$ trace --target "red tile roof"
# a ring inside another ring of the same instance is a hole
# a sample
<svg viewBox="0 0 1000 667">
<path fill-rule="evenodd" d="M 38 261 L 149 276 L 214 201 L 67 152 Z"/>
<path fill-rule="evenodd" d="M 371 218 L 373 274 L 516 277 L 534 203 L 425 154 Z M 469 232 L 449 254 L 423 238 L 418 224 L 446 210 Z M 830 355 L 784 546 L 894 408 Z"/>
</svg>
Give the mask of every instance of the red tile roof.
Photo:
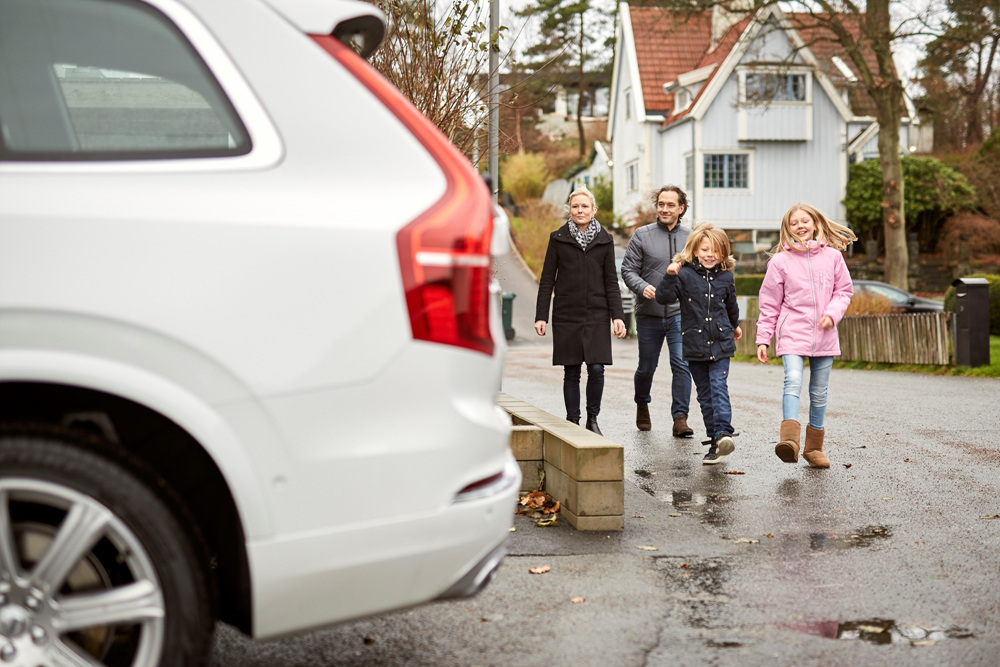
<svg viewBox="0 0 1000 667">
<path fill-rule="evenodd" d="M 721 65 L 750 23 L 749 16 L 731 27 L 714 50 L 710 51 L 712 11 L 686 11 L 655 7 L 632 7 L 630 13 L 646 113 L 662 113 L 673 108 L 673 96 L 663 92 L 663 84 L 676 80 L 680 74 L 711 65 Z M 873 115 L 872 103 L 861 83 L 851 84 L 831 60 L 837 54 L 857 76 L 855 67 L 838 42 L 830 41 L 831 33 L 819 24 L 818 18 L 809 14 L 788 13 L 787 18 L 819 62 L 819 67 L 838 89 L 849 88 L 851 109 L 858 115 Z M 701 87 L 698 96 L 686 109 L 667 118 L 665 124 L 673 123 L 688 114 L 718 72 L 718 66 Z M 857 22 L 845 20 L 846 27 L 856 36 L 860 33 Z M 870 67 L 878 71 L 874 55 L 868 48 L 865 55 Z"/>
<path fill-rule="evenodd" d="M 675 12 L 662 8 L 631 8 L 630 12 L 638 65 L 646 111 L 653 113 L 662 113 L 673 106 L 673 96 L 663 92 L 662 84 L 675 80 L 678 75 L 698 68 L 698 64 L 705 55 L 710 38 L 711 22 L 711 11 L 691 12 Z"/>
</svg>

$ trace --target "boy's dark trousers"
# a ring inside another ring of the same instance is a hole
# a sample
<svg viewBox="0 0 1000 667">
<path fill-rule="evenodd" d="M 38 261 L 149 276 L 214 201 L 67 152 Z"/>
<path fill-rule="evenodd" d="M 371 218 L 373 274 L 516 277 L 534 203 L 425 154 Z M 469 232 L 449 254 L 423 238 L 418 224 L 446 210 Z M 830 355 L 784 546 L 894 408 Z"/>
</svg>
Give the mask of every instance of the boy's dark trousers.
<svg viewBox="0 0 1000 667">
<path fill-rule="evenodd" d="M 688 365 L 697 390 L 697 398 L 709 438 L 716 439 L 724 434 L 732 434 L 734 431 L 731 423 L 732 413 L 728 388 L 728 378 L 731 358 L 727 358 L 711 361 L 688 361 Z"/>
</svg>

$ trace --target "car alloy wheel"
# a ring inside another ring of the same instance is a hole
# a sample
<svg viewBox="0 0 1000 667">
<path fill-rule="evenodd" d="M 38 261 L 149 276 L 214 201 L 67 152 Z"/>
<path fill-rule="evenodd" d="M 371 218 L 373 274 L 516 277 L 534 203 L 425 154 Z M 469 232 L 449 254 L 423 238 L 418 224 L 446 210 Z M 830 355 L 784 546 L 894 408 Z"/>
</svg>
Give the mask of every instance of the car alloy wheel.
<svg viewBox="0 0 1000 667">
<path fill-rule="evenodd" d="M 113 460 L 73 444 L 73 434 L 15 435 L 0 433 L 0 664 L 47 665 L 115 665 L 146 666 L 200 663 L 211 627 L 206 583 L 189 538 L 163 501 L 136 476 Z"/>
</svg>

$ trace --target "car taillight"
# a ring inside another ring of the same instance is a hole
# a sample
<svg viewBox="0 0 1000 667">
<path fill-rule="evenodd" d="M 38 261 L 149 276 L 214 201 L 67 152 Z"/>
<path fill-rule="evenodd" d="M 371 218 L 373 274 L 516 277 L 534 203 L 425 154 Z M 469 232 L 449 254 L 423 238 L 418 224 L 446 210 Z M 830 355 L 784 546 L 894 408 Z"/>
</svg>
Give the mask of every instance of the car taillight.
<svg viewBox="0 0 1000 667">
<path fill-rule="evenodd" d="M 397 246 L 413 337 L 420 340 L 462 347 L 492 355 L 494 350 L 489 321 L 491 257 L 490 248 L 493 220 L 489 192 L 468 161 L 434 125 L 371 66 L 337 39 L 328 35 L 310 35 L 314 40 L 365 85 L 415 136 L 437 162 L 446 178 L 446 190 L 441 198 L 397 234 Z"/>
</svg>

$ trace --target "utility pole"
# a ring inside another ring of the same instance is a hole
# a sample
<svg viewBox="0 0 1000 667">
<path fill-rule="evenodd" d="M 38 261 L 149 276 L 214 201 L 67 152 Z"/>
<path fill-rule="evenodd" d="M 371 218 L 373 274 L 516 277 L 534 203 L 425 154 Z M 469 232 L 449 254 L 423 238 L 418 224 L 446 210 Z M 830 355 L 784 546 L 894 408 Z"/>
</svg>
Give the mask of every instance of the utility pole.
<svg viewBox="0 0 1000 667">
<path fill-rule="evenodd" d="M 489 57 L 489 88 L 488 103 L 489 109 L 488 132 L 488 168 L 490 179 L 492 184 L 494 201 L 498 200 L 499 186 L 498 155 L 499 147 L 499 42 L 499 0 L 490 0 L 490 29 L 491 43 Z"/>
</svg>

